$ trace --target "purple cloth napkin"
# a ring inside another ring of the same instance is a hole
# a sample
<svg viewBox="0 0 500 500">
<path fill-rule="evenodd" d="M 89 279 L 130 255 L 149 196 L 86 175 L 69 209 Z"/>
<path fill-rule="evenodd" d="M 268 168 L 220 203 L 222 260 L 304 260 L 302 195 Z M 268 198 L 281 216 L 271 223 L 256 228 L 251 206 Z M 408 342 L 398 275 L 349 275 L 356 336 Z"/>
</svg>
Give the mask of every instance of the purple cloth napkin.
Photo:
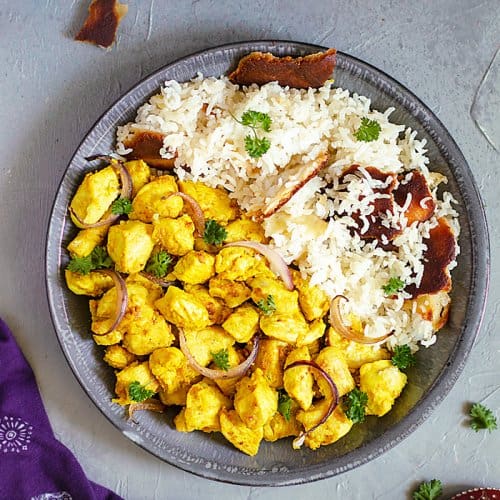
<svg viewBox="0 0 500 500">
<path fill-rule="evenodd" d="M 89 481 L 74 455 L 62 444 L 54 436 L 38 390 L 34 375 L 5 322 L 0 317 L 0 499 L 19 500 L 113 500 L 122 498 L 101 486 Z"/>
</svg>

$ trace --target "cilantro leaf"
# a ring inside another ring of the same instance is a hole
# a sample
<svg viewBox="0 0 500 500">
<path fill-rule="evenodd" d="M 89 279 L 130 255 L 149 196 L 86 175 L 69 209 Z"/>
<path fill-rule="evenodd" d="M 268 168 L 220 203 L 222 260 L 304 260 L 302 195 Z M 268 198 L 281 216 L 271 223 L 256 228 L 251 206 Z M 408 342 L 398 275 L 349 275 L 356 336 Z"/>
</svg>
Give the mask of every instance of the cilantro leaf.
<svg viewBox="0 0 500 500">
<path fill-rule="evenodd" d="M 242 114 L 240 123 L 245 126 L 248 126 L 254 129 L 261 129 L 266 132 L 270 132 L 271 128 L 272 121 L 269 115 L 266 113 L 261 112 L 252 110 L 248 110 Z"/>
<path fill-rule="evenodd" d="M 217 367 L 224 371 L 228 371 L 230 366 L 229 365 L 229 353 L 227 349 L 221 349 L 220 351 L 216 352 L 211 352 L 211 355 L 213 360 Z"/>
<path fill-rule="evenodd" d="M 225 228 L 220 225 L 216 220 L 208 219 L 205 224 L 205 228 L 203 236 L 203 240 L 208 244 L 218 245 L 222 244 L 227 237 L 227 232 Z"/>
<path fill-rule="evenodd" d="M 280 414 L 284 417 L 287 422 L 289 422 L 291 418 L 292 400 L 288 394 L 285 390 L 280 390 L 278 397 L 278 410 Z"/>
<path fill-rule="evenodd" d="M 470 425 L 473 430 L 477 432 L 483 429 L 486 429 L 490 432 L 497 429 L 497 422 L 496 418 L 491 410 L 480 403 L 476 403 L 472 405 L 469 413 L 472 420 Z"/>
<path fill-rule="evenodd" d="M 403 290 L 404 286 L 405 286 L 405 282 L 400 279 L 396 277 L 391 277 L 387 283 L 386 285 L 382 286 L 382 288 L 384 292 L 387 296 L 391 296 Z"/>
<path fill-rule="evenodd" d="M 151 256 L 146 264 L 145 271 L 157 277 L 158 278 L 162 278 L 167 275 L 169 267 L 172 262 L 172 258 L 165 250 L 161 250 Z"/>
<path fill-rule="evenodd" d="M 365 415 L 366 407 L 368 403 L 368 395 L 364 392 L 357 388 L 355 388 L 347 394 L 344 398 L 344 408 L 346 416 L 354 423 L 362 423 L 365 419 Z"/>
<path fill-rule="evenodd" d="M 111 210 L 112 214 L 117 215 L 123 215 L 121 214 L 129 215 L 132 210 L 132 203 L 130 199 L 120 197 L 114 201 L 111 206 Z"/>
<path fill-rule="evenodd" d="M 401 346 L 395 346 L 393 353 L 392 359 L 391 360 L 393 365 L 400 369 L 400 370 L 404 370 L 416 364 L 416 358 L 412 353 L 410 347 L 407 345 L 403 345 Z"/>
<path fill-rule="evenodd" d="M 271 144 L 267 138 L 258 138 L 257 136 L 253 137 L 251 135 L 247 135 L 244 140 L 245 142 L 245 148 L 250 157 L 255 158 L 259 158 L 269 150 Z"/>
<path fill-rule="evenodd" d="M 378 139 L 381 129 L 380 124 L 375 120 L 371 120 L 365 117 L 361 118 L 361 125 L 354 134 L 357 140 L 365 142 L 371 142 Z"/>
<path fill-rule="evenodd" d="M 131 400 L 135 402 L 142 402 L 151 397 L 155 394 L 155 391 L 149 390 L 144 386 L 141 385 L 139 381 L 134 381 L 129 384 L 128 391 Z"/>
<path fill-rule="evenodd" d="M 87 275 L 93 270 L 112 267 L 113 263 L 105 248 L 97 245 L 88 256 L 82 257 L 73 257 L 68 264 L 67 269 L 69 271 L 83 275 Z"/>
<path fill-rule="evenodd" d="M 432 479 L 431 481 L 421 483 L 417 490 L 413 492 L 412 500 L 434 500 L 442 495 L 442 485 L 441 481 L 436 479 Z"/>
<path fill-rule="evenodd" d="M 257 302 L 256 303 L 257 307 L 263 311 L 264 315 L 269 316 L 275 312 L 276 310 L 276 306 L 273 295 L 268 295 L 266 299 L 262 299 Z"/>
</svg>

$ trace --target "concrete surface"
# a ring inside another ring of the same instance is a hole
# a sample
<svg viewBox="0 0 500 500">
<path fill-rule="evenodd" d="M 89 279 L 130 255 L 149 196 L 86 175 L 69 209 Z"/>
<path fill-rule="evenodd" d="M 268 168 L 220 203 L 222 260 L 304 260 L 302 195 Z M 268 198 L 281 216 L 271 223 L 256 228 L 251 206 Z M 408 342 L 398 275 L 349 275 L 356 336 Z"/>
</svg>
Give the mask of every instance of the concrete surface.
<svg viewBox="0 0 500 500">
<path fill-rule="evenodd" d="M 466 411 L 470 402 L 483 401 L 500 416 L 500 336 L 497 326 L 500 304 L 498 154 L 479 129 L 470 113 L 475 94 L 499 46 L 500 6 L 499 0 L 446 0 L 402 1 L 324 0 L 320 2 L 268 1 L 131 1 L 129 11 L 119 31 L 117 45 L 109 52 L 71 40 L 85 17 L 88 1 L 28 0 L 17 2 L 0 1 L 1 156 L 0 169 L 0 315 L 9 323 L 36 374 L 47 410 L 57 436 L 76 454 L 90 478 L 115 490 L 127 499 L 157 498 L 176 499 L 235 499 L 370 498 L 391 499 L 408 498 L 419 481 L 441 478 L 447 496 L 472 486 L 500 486 L 500 430 L 490 434 L 473 432 L 467 425 Z M 64 169 L 81 139 L 104 109 L 145 75 L 180 56 L 226 42 L 273 38 L 295 40 L 332 46 L 371 63 L 402 82 L 427 103 L 449 129 L 469 161 L 487 209 L 492 243 L 491 291 L 479 339 L 456 386 L 432 416 L 404 442 L 375 461 L 338 477 L 306 485 L 279 489 L 239 487 L 203 480 L 163 463 L 124 438 L 91 403 L 71 373 L 56 340 L 45 297 L 44 270 L 45 233 L 53 198 Z M 498 103 L 499 82 L 489 79 L 480 103 Z M 499 147 L 498 127 L 490 132 L 490 141 Z M 485 126 L 496 124 L 497 120 L 485 117 Z"/>
</svg>

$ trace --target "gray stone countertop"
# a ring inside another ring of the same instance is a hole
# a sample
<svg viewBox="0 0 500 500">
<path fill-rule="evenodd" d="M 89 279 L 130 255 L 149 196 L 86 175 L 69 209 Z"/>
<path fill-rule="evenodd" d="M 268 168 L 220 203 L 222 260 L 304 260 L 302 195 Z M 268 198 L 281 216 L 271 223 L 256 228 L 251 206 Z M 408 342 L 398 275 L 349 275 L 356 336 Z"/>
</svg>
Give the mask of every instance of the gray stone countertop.
<svg viewBox="0 0 500 500">
<path fill-rule="evenodd" d="M 116 46 L 109 52 L 71 39 L 84 19 L 88 2 L 60 0 L 0 1 L 1 158 L 0 165 L 0 315 L 8 322 L 36 375 L 49 417 L 57 437 L 75 453 L 89 477 L 129 499 L 155 498 L 178 499 L 237 499 L 368 498 L 392 499 L 409 498 L 417 483 L 439 477 L 447 496 L 473 486 L 500 487 L 500 433 L 475 433 L 468 427 L 466 413 L 470 402 L 482 401 L 500 415 L 500 338 L 498 326 L 500 302 L 499 153 L 481 132 L 474 119 L 485 129 L 491 141 L 499 149 L 498 114 L 488 118 L 486 111 L 498 110 L 499 91 L 498 70 L 489 74 L 480 97 L 483 111 L 470 114 L 476 93 L 498 49 L 500 38 L 500 4 L 499 0 L 371 1 L 356 0 L 290 1 L 192 1 L 130 0 L 128 14 L 120 27 Z M 44 245 L 51 204 L 67 163 L 86 132 L 106 108 L 144 76 L 179 57 L 219 44 L 254 39 L 294 40 L 336 47 L 385 71 L 408 87 L 437 114 L 460 146 L 469 163 L 486 206 L 492 246 L 491 290 L 482 327 L 465 369 L 454 388 L 423 425 L 399 445 L 372 462 L 334 478 L 299 486 L 280 488 L 250 488 L 224 484 L 202 479 L 167 465 L 123 437 L 92 404 L 72 374 L 59 347 L 50 318 L 44 284 Z"/>
</svg>

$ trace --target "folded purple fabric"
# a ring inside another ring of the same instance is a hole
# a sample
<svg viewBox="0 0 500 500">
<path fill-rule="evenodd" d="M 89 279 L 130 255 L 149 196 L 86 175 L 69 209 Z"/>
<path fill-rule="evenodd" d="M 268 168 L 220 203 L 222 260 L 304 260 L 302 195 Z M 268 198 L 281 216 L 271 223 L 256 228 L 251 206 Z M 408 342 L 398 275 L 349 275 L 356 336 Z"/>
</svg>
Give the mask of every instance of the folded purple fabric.
<svg viewBox="0 0 500 500">
<path fill-rule="evenodd" d="M 73 454 L 55 438 L 42 402 L 33 373 L 5 322 L 0 317 L 0 499 L 19 500 L 113 500 L 122 498 L 101 486 L 89 481 Z"/>
</svg>

